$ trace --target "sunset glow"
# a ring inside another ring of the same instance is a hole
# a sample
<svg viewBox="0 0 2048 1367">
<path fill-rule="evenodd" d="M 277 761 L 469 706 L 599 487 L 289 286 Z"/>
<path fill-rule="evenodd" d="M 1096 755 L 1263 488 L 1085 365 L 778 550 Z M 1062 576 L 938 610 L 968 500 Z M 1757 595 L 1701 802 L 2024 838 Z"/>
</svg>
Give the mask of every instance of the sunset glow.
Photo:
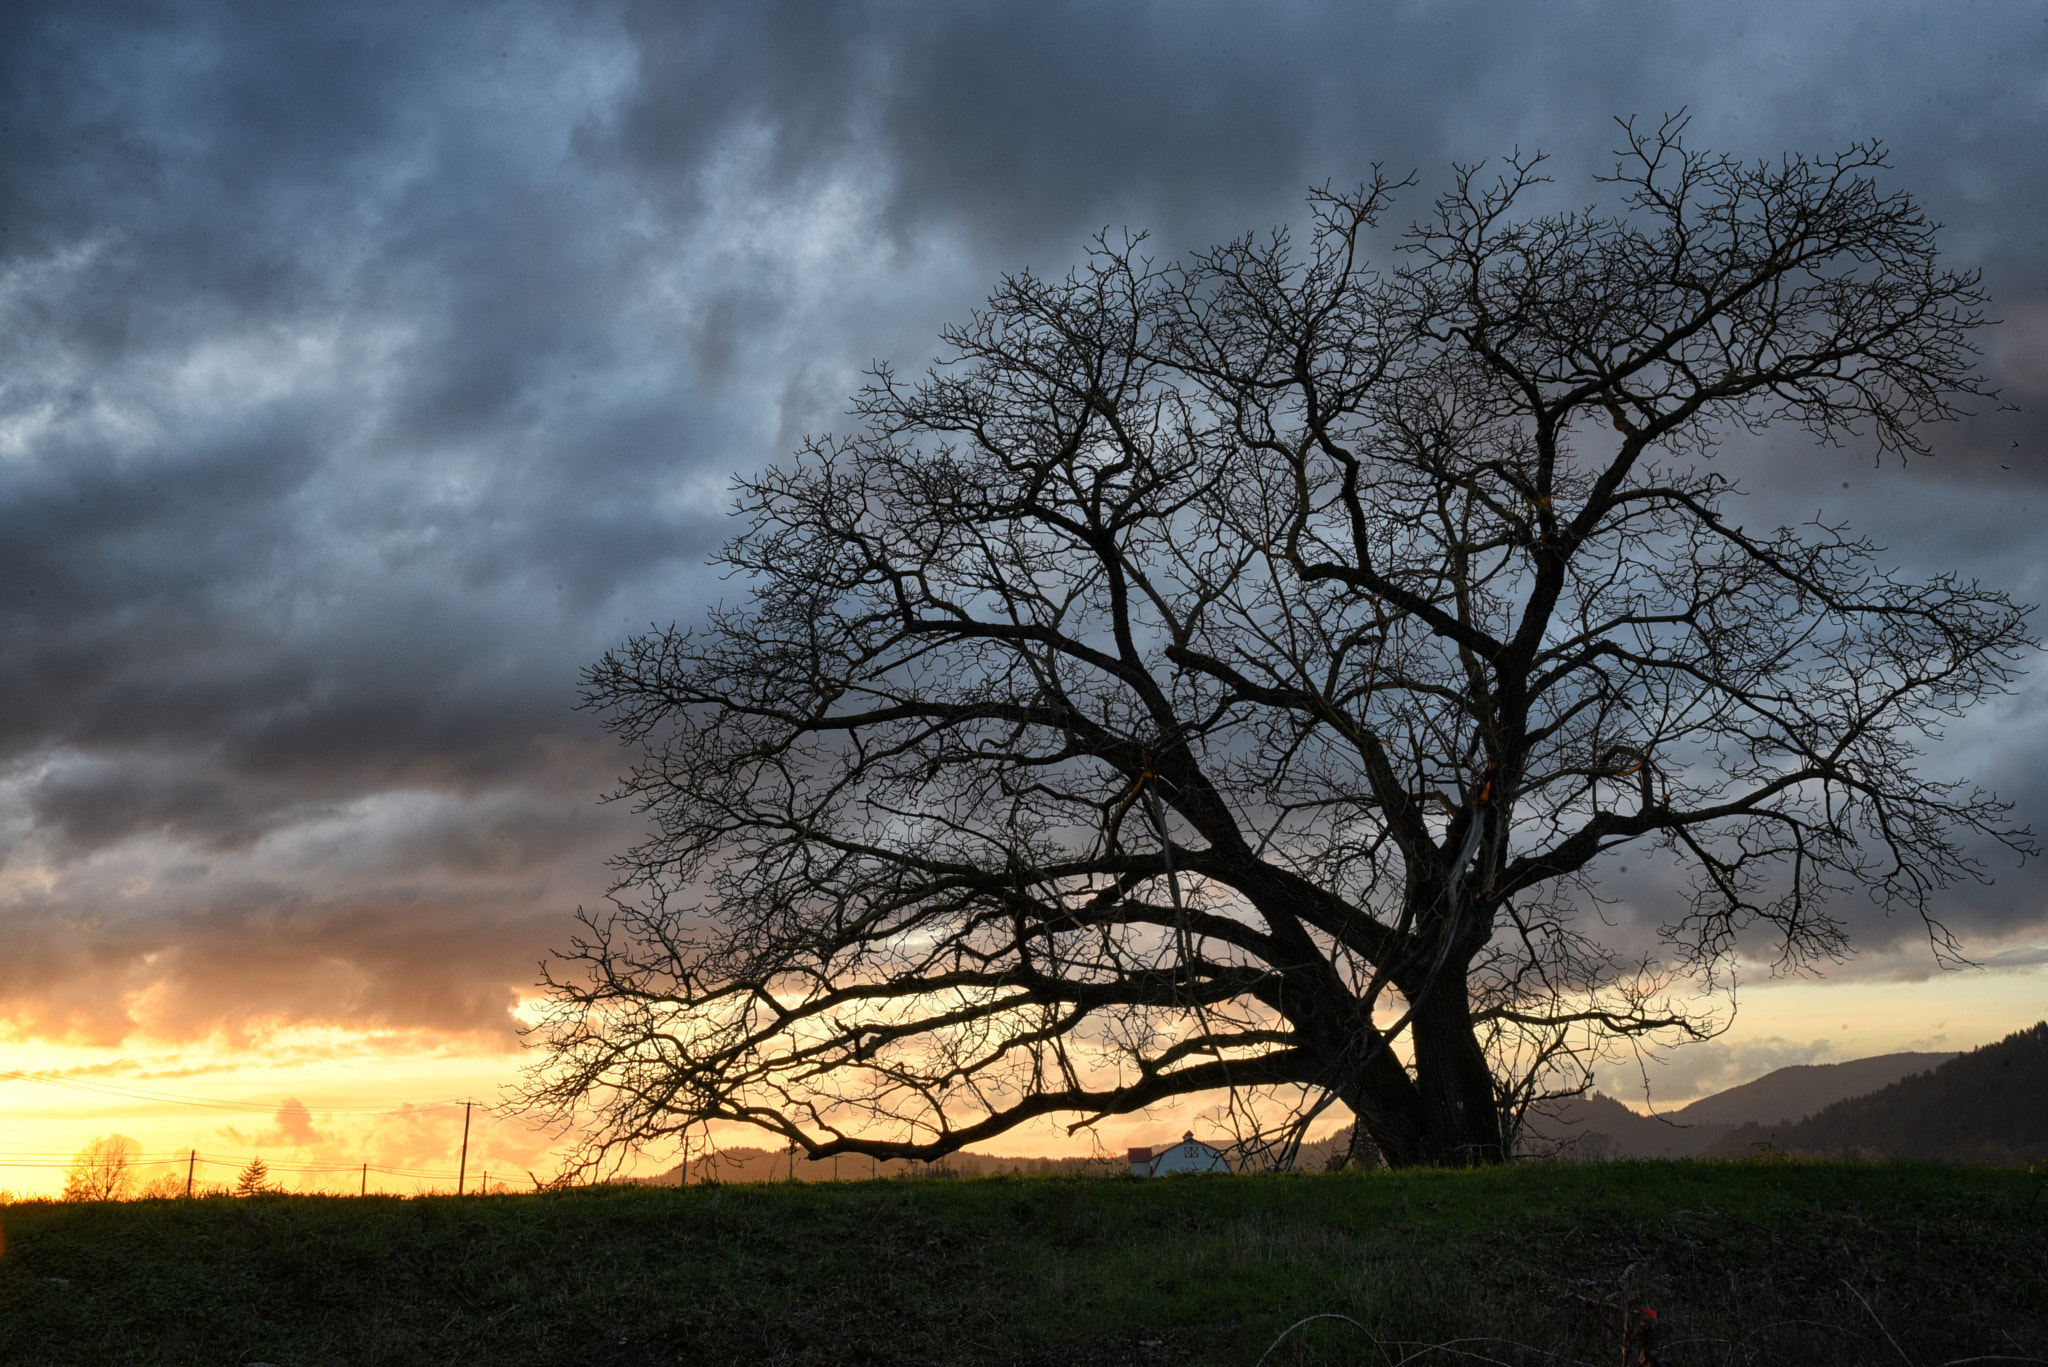
<svg viewBox="0 0 2048 1367">
<path fill-rule="evenodd" d="M 429 1035 L 284 1026 L 258 1040 L 175 1044 L 136 1039 L 118 1048 L 16 1040 L 5 1047 L 0 1078 L 0 1188 L 22 1196 L 56 1194 L 67 1162 L 92 1137 L 118 1133 L 138 1142 L 138 1178 L 186 1175 L 188 1154 L 198 1150 L 197 1185 L 228 1185 L 251 1157 L 263 1157 L 275 1183 L 296 1191 L 416 1193 L 454 1190 L 461 1147 L 464 1097 L 474 1100 L 466 1181 L 523 1191 L 554 1176 L 563 1150 L 554 1138 L 499 1103 L 524 1059 L 516 1051 L 477 1051 L 473 1041 Z M 1789 1064 L 1833 1062 L 1901 1051 L 1957 1051 L 1990 1043 L 2042 1016 L 2048 1003 L 2048 955 L 2013 950 L 2026 963 L 1893 979 L 1770 981 L 1743 991 L 1736 1023 L 1723 1037 L 1648 1066 L 1653 1095 L 1642 1096 L 1642 1072 L 1624 1062 L 1601 1071 L 1601 1089 L 1640 1109 L 1667 1109 Z M 1057 1124 L 1029 1125 L 977 1150 L 1007 1156 L 1081 1156 L 1171 1139 L 1188 1127 L 1219 1134 L 1216 1096 L 1109 1120 L 1074 1136 Z M 720 1145 L 776 1148 L 776 1141 L 744 1126 L 721 1125 L 712 1134 Z M 624 1173 L 650 1175 L 675 1166 L 677 1151 L 659 1148 L 626 1164 Z M 1346 1123 L 1341 1118 L 1315 1127 L 1318 1138 Z"/>
<path fill-rule="evenodd" d="M 1064 278 L 1096 233 L 1148 232 L 1159 263 L 1303 218 L 1306 189 L 1422 170 L 1378 227 L 1386 261 L 1454 166 L 1544 147 L 1530 212 L 1573 209 L 1613 164 L 1614 116 L 1689 110 L 1688 138 L 1752 163 L 1882 140 L 1881 189 L 1908 188 L 1941 229 L 1941 268 L 1981 272 L 1992 307 L 1967 331 L 1995 397 L 1923 434 L 1935 454 L 1899 460 L 1862 432 L 1828 445 L 1785 423 L 1659 456 L 1716 463 L 1747 526 L 1850 527 L 1907 581 L 1975 581 L 2029 604 L 2048 600 L 2048 29 L 2035 9 L 1571 3 L 1300 7 L 854 7 L 831 21 L 800 6 L 540 4 L 485 11 L 298 6 L 95 12 L 37 1 L 19 10 L 0 53 L 0 849 L 0 1192 L 53 1196 L 73 1153 L 101 1135 L 135 1141 L 140 1176 L 222 1186 L 255 1157 L 293 1191 L 420 1193 L 550 1182 L 572 1145 L 511 1105 L 554 957 L 609 895 L 648 818 L 612 795 L 632 758 L 577 701 L 582 672 L 628 636 L 743 606 L 750 584 L 710 560 L 738 529 L 732 484 L 853 423 L 848 404 L 877 366 L 911 377 L 1005 277 Z M 1790 1065 L 1982 1046 L 2048 1016 L 2048 867 L 1974 831 L 1959 837 L 1973 871 L 1931 891 L 1927 906 L 1976 965 L 1942 968 L 1918 917 L 1839 888 L 1848 955 L 1784 977 L 1762 920 L 1741 932 L 1730 1028 L 1711 1040 L 1598 1068 L 1598 1089 L 1640 1110 L 1680 1104 Z M 2029 646 L 2012 692 L 1937 718 L 1915 771 L 1999 796 L 2016 826 L 2048 832 L 2048 669 Z M 1577 916 L 1623 964 L 1658 954 L 1697 867 L 1630 846 L 1598 855 Z M 1081 1156 L 1223 1127 L 1209 1095 L 1068 1131 L 1071 1116 L 1032 1122 L 976 1149 L 1009 1155 Z M 760 1131 L 721 1123 L 707 1143 L 775 1147 Z M 627 1175 L 667 1171 L 677 1151 L 627 1155 Z"/>
</svg>

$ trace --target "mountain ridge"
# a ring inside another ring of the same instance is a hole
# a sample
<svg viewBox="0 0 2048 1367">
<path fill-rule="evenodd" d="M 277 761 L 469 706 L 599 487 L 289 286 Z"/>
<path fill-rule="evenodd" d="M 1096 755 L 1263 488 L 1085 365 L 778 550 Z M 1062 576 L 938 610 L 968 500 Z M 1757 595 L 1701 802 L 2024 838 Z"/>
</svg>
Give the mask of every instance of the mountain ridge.
<svg viewBox="0 0 2048 1367">
<path fill-rule="evenodd" d="M 1644 1115 L 1601 1093 L 1566 1099 L 1532 1111 L 1525 1128 L 1524 1153 L 1591 1160 L 1614 1157 L 1669 1158 L 1702 1156 L 1728 1132 L 1745 1124 L 1761 1126 L 1802 1120 L 1833 1104 L 1875 1091 L 1959 1057 L 1952 1053 L 1901 1052 L 1827 1064 L 1791 1065 L 1660 1114 Z"/>
<path fill-rule="evenodd" d="M 2048 1160 L 2048 1020 L 1871 1093 L 1836 1102 L 1802 1119 L 1776 1125 L 1746 1124 L 1719 1135 L 1704 1153 L 1711 1157 L 1741 1157 L 1764 1148 L 1808 1156 L 2020 1165 Z"/>
</svg>

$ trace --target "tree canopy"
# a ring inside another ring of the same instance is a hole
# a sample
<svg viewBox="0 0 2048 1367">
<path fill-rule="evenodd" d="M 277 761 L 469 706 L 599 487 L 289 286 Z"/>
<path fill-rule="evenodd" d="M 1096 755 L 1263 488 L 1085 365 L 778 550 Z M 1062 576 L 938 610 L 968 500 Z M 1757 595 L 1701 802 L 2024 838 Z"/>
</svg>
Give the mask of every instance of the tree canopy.
<svg viewBox="0 0 2048 1367">
<path fill-rule="evenodd" d="M 135 1158 L 139 1145 L 127 1136 L 115 1134 L 94 1138 L 74 1156 L 64 1171 L 65 1180 L 60 1199 L 67 1201 L 108 1201 L 125 1199 L 136 1183 Z"/>
<path fill-rule="evenodd" d="M 1070 276 L 1009 276 L 915 379 L 879 367 L 854 402 L 858 425 L 739 485 L 742 528 L 720 556 L 747 594 L 698 625 L 635 636 L 588 671 L 584 699 L 637 755 L 620 791 L 651 823 L 550 981 L 530 1104 L 593 1124 L 593 1157 L 722 1121 L 751 1122 L 816 1155 L 936 1156 L 1045 1115 L 1079 1125 L 1182 1095 L 1223 1090 L 1251 1139 L 1297 1142 L 1309 1118 L 1340 1102 L 1386 1162 L 1498 1160 L 1530 1098 L 1583 1086 L 1602 1041 L 1703 1033 L 1686 1002 L 1761 931 L 1796 965 L 1841 952 L 1845 894 L 1924 917 L 1940 951 L 1939 890 L 1981 876 L 1972 840 L 2032 848 L 1994 795 L 1919 772 L 1920 749 L 1944 721 L 2005 688 L 2033 644 L 2021 605 L 1960 576 L 1906 580 L 1845 525 L 1751 529 L 1731 520 L 1717 442 L 1782 424 L 1903 458 L 1984 389 L 1967 336 L 1984 306 L 1978 276 L 1937 266 L 1934 227 L 1909 195 L 1879 186 L 1880 147 L 1754 163 L 1690 149 L 1670 121 L 1626 132 L 1602 210 L 1531 212 L 1542 158 L 1465 168 L 1377 267 L 1367 250 L 1402 181 L 1313 194 L 1308 232 L 1251 236 L 1158 265 L 1140 237 L 1102 237 Z M 1631 843 L 1657 847 L 1692 873 L 1651 957 L 1621 956 L 1592 915 L 1601 858 Z"/>
</svg>

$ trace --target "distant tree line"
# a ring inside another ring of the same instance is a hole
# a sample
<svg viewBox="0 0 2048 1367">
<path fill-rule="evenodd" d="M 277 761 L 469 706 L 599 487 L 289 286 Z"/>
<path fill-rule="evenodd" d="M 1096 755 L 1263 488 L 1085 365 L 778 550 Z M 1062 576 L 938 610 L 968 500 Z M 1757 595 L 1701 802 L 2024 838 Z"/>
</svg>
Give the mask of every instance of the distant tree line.
<svg viewBox="0 0 2048 1367">
<path fill-rule="evenodd" d="M 634 1180 L 653 1185 L 692 1185 L 709 1182 L 817 1181 L 854 1181 L 912 1177 L 975 1177 L 999 1175 L 1040 1176 L 1059 1174 L 1100 1174 L 1124 1171 L 1125 1160 L 1121 1153 L 1052 1157 L 1017 1157 L 958 1152 L 930 1162 L 911 1159 L 875 1159 L 861 1154 L 813 1160 L 802 1154 L 743 1145 L 699 1154 L 654 1177 Z"/>
<path fill-rule="evenodd" d="M 144 1159 L 137 1141 L 118 1133 L 93 1138 L 64 1165 L 65 1179 L 58 1199 L 69 1202 L 139 1200 L 218 1196 L 244 1197 L 285 1192 L 286 1186 L 274 1178 L 269 1164 L 258 1155 L 240 1166 L 232 1182 L 201 1180 L 199 1170 L 230 1162 L 192 1150 L 173 1157 L 174 1169 L 144 1178 L 144 1169 L 163 1165 L 165 1158 Z M 435 1179 L 435 1174 L 366 1163 L 299 1166 L 292 1170 L 362 1175 L 361 1193 L 367 1194 L 370 1174 Z M 478 1193 L 505 1193 L 512 1189 L 486 1172 L 473 1172 L 469 1190 Z M 0 1204 L 15 1197 L 0 1190 Z M 547 1185 L 534 1178 L 535 1187 Z"/>
<path fill-rule="evenodd" d="M 142 1181 L 138 1170 L 139 1145 L 126 1136 L 115 1134 L 95 1137 L 76 1153 L 65 1169 L 65 1182 L 59 1198 L 68 1202 L 152 1199 L 228 1194 L 245 1197 L 283 1190 L 270 1182 L 268 1165 L 257 1156 L 239 1171 L 234 1184 L 194 1183 L 191 1174 L 163 1173 Z"/>
</svg>

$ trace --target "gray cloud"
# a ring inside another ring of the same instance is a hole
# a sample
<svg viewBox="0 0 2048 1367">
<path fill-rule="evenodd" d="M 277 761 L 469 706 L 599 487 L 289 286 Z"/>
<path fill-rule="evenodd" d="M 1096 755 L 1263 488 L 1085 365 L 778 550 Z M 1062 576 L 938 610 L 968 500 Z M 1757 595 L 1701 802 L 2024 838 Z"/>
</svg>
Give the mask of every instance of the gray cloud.
<svg viewBox="0 0 2048 1367">
<path fill-rule="evenodd" d="M 10 943 L 0 1002 L 22 1028 L 114 1038 L 135 1025 L 200 1032 L 273 1015 L 502 1033 L 509 1001 L 632 828 L 624 813 L 591 808 L 617 758 L 570 702 L 577 668 L 629 629 L 693 616 L 728 589 L 702 566 L 725 528 L 726 478 L 837 422 L 862 365 L 878 357 L 913 365 L 1004 269 L 1061 270 L 1099 227 L 1151 227 L 1163 256 L 1296 216 L 1307 184 L 1360 179 L 1375 160 L 1438 185 L 1446 164 L 1539 144 L 1557 153 L 1555 203 L 1583 202 L 1621 114 L 1691 107 L 1696 140 L 1755 157 L 1880 135 L 1896 148 L 1897 176 L 1947 222 L 1952 260 L 1981 263 L 2007 320 L 1986 336 L 1990 363 L 2023 408 L 1954 429 L 1930 466 L 1873 471 L 1865 454 L 1731 446 L 1760 507 L 1798 511 L 1824 496 L 1918 569 L 1961 568 L 2041 597 L 2035 492 L 2043 481 L 2048 191 L 2034 170 L 2048 112 L 2048 30 L 2033 7 L 1477 2 L 1406 6 L 503 4 L 430 12 L 379 3 L 328 9 L 213 3 L 10 6 L 0 21 L 0 864 Z M 1960 727 L 1940 767 L 1984 773 L 2031 809 L 2042 799 L 2035 684 L 2017 705 Z M 1953 904 L 1967 925 L 1995 935 L 2044 919 L 2032 872 Z"/>
<path fill-rule="evenodd" d="M 1771 1037 L 1735 1043 L 1717 1040 L 1687 1045 L 1665 1056 L 1624 1062 L 1602 1070 L 1598 1082 L 1605 1093 L 1632 1102 L 1650 1101 L 1666 1110 L 1754 1079 L 1781 1068 L 1835 1062 L 1840 1046 L 1826 1038 L 1802 1042 Z"/>
</svg>

